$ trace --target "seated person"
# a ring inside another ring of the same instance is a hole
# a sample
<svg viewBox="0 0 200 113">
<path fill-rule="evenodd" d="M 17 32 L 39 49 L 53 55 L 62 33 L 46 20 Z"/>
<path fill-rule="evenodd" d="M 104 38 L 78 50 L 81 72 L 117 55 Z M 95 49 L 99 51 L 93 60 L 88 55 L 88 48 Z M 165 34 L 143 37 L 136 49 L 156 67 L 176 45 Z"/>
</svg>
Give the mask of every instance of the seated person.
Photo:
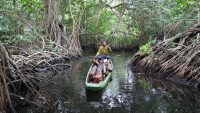
<svg viewBox="0 0 200 113">
<path fill-rule="evenodd" d="M 96 55 L 96 58 L 97 56 L 98 60 L 105 59 L 111 59 L 110 55 L 109 55 L 112 51 L 110 47 L 107 43 L 106 41 L 102 41 L 101 46 L 100 46 Z"/>
</svg>

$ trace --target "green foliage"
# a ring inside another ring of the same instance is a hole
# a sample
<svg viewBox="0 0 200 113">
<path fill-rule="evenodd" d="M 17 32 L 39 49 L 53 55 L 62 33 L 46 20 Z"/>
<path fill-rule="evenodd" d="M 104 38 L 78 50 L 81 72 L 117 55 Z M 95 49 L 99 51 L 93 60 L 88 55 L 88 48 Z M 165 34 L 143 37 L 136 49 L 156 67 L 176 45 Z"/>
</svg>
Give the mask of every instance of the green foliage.
<svg viewBox="0 0 200 113">
<path fill-rule="evenodd" d="M 163 34 L 163 32 L 167 32 L 171 30 L 173 26 L 165 28 L 169 23 L 176 22 L 179 20 L 196 19 L 197 11 L 198 7 L 197 6 L 197 1 L 193 0 L 184 1 L 182 0 L 152 0 L 153 1 L 145 0 L 138 0 L 130 1 L 130 0 L 122 2 L 118 1 L 119 0 L 107 2 L 103 0 L 103 4 L 89 0 L 85 5 L 85 17 L 84 26 L 85 32 L 90 33 L 98 34 L 99 35 L 85 37 L 81 40 L 89 41 L 87 39 L 94 40 L 93 43 L 97 43 L 101 38 L 109 40 L 112 44 L 117 45 L 124 45 L 122 46 L 130 45 L 137 41 L 138 37 L 151 36 L 155 34 Z M 171 36 L 177 33 L 186 29 L 194 23 L 190 21 L 185 21 L 181 26 L 171 32 Z M 147 54 L 150 54 L 152 50 L 150 48 L 150 43 L 147 43 L 140 49 Z M 106 4 L 113 6 L 117 6 L 114 10 L 110 10 L 110 7 L 103 6 Z M 137 34 L 132 32 L 137 31 Z M 117 7 L 118 4 L 123 4 L 118 6 Z"/>
<path fill-rule="evenodd" d="M 139 48 L 140 52 L 144 53 L 145 54 L 151 54 L 152 53 L 152 49 L 149 43 L 147 43 L 143 45 Z"/>
<path fill-rule="evenodd" d="M 157 41 L 154 39 L 150 38 L 148 42 L 145 44 L 141 46 L 140 45 L 139 51 L 143 53 L 143 54 L 147 54 L 148 55 L 152 53 L 153 52 L 152 49 L 151 45 L 155 43 Z"/>
<path fill-rule="evenodd" d="M 31 42 L 32 40 L 32 38 L 33 36 L 26 35 L 22 34 L 24 35 L 17 34 L 19 35 L 9 36 L 3 36 L 1 37 L 1 41 L 2 41 L 9 44 L 23 42 Z"/>
<path fill-rule="evenodd" d="M 38 11 L 40 12 L 45 10 L 44 9 L 43 2 L 39 0 L 19 0 L 19 4 L 22 5 L 20 8 L 23 12 L 29 14 L 29 16 L 32 16 L 30 15 L 34 13 Z"/>
<path fill-rule="evenodd" d="M 32 29 L 32 25 L 37 24 L 37 26 L 39 25 L 44 18 L 43 16 L 44 10 L 43 2 L 38 0 L 14 0 L 14 3 L 13 0 L 2 0 L 0 4 L 0 12 L 2 12 L 2 14 L 0 16 L 0 40 L 4 42 L 5 43 L 10 43 L 8 44 L 23 42 L 29 42 L 36 37 L 36 34 L 30 29 L 39 31 L 39 28 L 33 26 L 34 28 L 33 27 Z M 30 27 L 31 25 L 31 29 Z"/>
<path fill-rule="evenodd" d="M 115 17 L 116 18 L 112 13 L 110 10 L 106 9 L 98 12 L 95 13 L 97 14 L 91 14 L 94 15 L 90 17 L 85 21 L 84 25 L 85 23 L 85 26 L 86 32 L 93 33 L 102 33 L 106 36 L 108 36 L 111 32 L 111 30 L 115 21 Z"/>
<path fill-rule="evenodd" d="M 167 25 L 174 22 L 174 23 L 180 20 L 197 20 L 197 13 L 199 9 L 197 0 L 132 0 L 127 0 L 122 2 L 121 0 L 108 0 L 110 1 L 102 0 L 57 0 L 56 3 L 59 17 L 59 20 L 61 16 L 61 21 L 67 28 L 68 35 L 72 32 L 74 27 L 74 20 L 80 20 L 80 33 L 82 44 L 93 44 L 93 45 L 97 44 L 100 40 L 105 39 L 107 40 L 115 46 L 130 46 L 134 44 L 140 37 L 151 36 L 158 34 L 162 34 L 171 30 L 173 26 L 165 28 Z M 29 41 L 37 36 L 32 32 L 27 32 L 26 29 L 33 29 L 40 34 L 44 33 L 45 29 L 44 27 L 38 27 L 38 25 L 45 24 L 46 18 L 46 7 L 44 1 L 40 0 L 1 0 L 0 5 L 0 34 L 1 40 L 7 43 L 12 43 L 22 41 Z M 170 31 L 171 36 L 179 32 L 184 30 L 190 26 L 195 23 L 192 21 L 184 21 L 182 25 L 175 30 Z M 146 54 L 150 54 L 152 50 L 150 47 L 151 43 L 149 42 L 141 47 L 140 46 L 140 50 Z"/>
<path fill-rule="evenodd" d="M 181 18 L 188 18 L 186 19 L 190 18 L 194 18 L 196 17 L 197 13 L 198 5 L 198 1 L 196 0 L 185 0 L 187 1 L 179 0 L 175 0 L 173 6 L 175 7 L 169 7 L 171 8 L 170 11 L 169 15 L 171 16 L 175 16 Z M 191 17 L 191 15 L 194 15 L 195 17 Z"/>
<path fill-rule="evenodd" d="M 152 87 L 150 83 L 144 80 L 139 79 L 139 81 L 138 81 L 140 86 L 146 91 L 150 89 Z"/>
</svg>

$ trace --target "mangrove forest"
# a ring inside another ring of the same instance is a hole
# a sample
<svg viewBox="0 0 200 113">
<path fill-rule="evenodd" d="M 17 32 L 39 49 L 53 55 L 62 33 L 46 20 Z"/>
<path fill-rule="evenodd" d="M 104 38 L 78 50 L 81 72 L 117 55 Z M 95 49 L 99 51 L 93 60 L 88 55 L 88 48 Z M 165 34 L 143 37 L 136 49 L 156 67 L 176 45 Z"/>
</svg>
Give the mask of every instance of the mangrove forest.
<svg viewBox="0 0 200 113">
<path fill-rule="evenodd" d="M 0 0 L 0 113 L 200 113 L 200 0 Z"/>
</svg>

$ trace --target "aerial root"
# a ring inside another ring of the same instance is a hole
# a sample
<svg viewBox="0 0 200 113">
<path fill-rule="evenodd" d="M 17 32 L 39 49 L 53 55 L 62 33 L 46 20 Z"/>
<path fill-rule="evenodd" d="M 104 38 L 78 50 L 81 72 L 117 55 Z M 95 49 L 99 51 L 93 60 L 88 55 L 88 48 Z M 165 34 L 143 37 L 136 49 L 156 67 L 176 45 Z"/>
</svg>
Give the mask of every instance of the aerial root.
<svg viewBox="0 0 200 113">
<path fill-rule="evenodd" d="M 189 29 L 184 32 L 180 33 L 173 37 L 165 40 L 156 44 L 153 48 L 153 54 L 144 56 L 136 54 L 135 57 L 136 57 L 132 62 L 133 65 L 139 68 L 140 71 L 144 72 L 151 72 L 156 75 L 159 75 L 165 78 L 177 79 L 177 78 L 185 83 L 195 87 L 198 88 L 200 87 L 200 74 L 199 76 L 200 70 L 200 42 L 197 38 L 197 34 L 200 33 L 200 24 L 196 24 L 194 27 Z M 137 59 L 140 58 L 139 60 Z"/>
</svg>

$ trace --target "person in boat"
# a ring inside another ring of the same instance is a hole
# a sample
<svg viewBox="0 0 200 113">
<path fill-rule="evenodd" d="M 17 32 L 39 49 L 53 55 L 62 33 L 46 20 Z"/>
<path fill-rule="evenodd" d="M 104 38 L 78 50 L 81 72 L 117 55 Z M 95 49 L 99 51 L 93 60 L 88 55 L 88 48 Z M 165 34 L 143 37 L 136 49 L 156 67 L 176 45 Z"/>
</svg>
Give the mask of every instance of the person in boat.
<svg viewBox="0 0 200 113">
<path fill-rule="evenodd" d="M 111 72 L 112 70 L 112 68 L 107 61 L 107 59 L 111 59 L 110 55 L 109 55 L 112 51 L 110 47 L 107 43 L 106 41 L 102 41 L 101 45 L 98 50 L 97 55 L 96 53 L 95 59 L 93 59 L 93 63 L 97 65 L 94 65 L 90 72 L 90 81 L 97 83 L 98 83 L 103 80 L 104 77 L 105 79 L 105 75 L 109 74 L 106 72 Z M 96 58 L 99 60 L 95 60 Z"/>
<path fill-rule="evenodd" d="M 105 74 L 107 69 L 110 73 L 112 71 L 112 67 L 111 67 L 110 63 L 107 62 L 107 59 L 111 59 L 110 53 L 112 53 L 112 49 L 111 48 L 107 43 L 105 40 L 101 42 L 101 46 L 100 46 L 96 55 L 96 58 L 100 61 L 95 62 L 94 60 L 94 63 L 98 64 L 103 61 L 104 62 L 103 65 L 104 65 L 103 68 Z"/>
<path fill-rule="evenodd" d="M 110 55 L 108 54 L 112 53 L 111 47 L 109 46 L 105 40 L 103 42 L 102 40 L 101 46 L 100 46 L 96 55 L 97 59 L 99 60 L 104 59 L 111 59 Z"/>
</svg>

